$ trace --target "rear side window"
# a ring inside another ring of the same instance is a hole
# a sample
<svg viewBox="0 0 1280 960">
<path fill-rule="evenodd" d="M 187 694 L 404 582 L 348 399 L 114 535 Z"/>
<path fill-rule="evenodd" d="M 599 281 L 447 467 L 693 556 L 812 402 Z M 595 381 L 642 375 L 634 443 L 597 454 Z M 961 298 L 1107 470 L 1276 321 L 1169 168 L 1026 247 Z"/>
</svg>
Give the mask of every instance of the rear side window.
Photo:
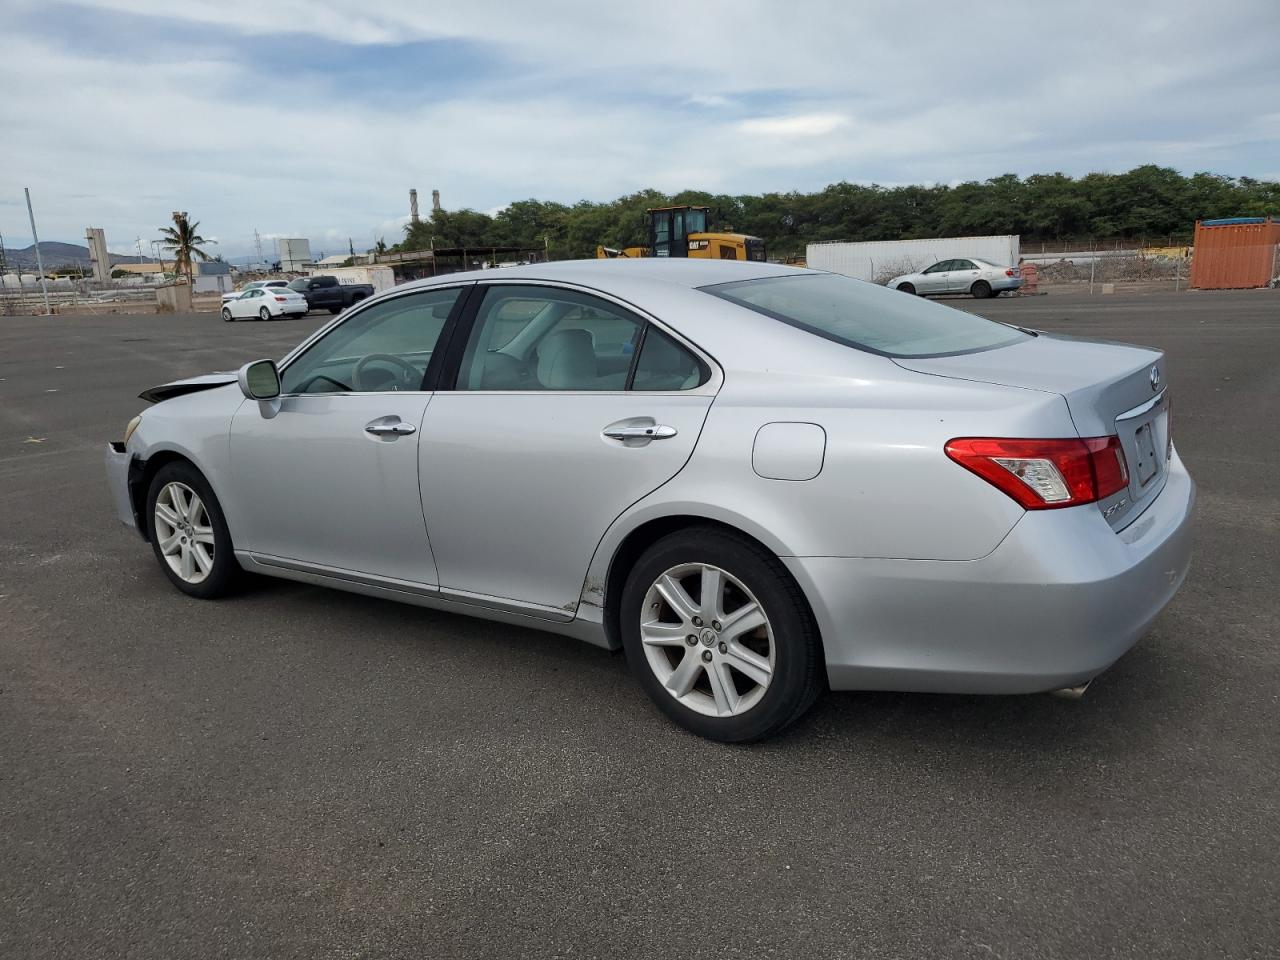
<svg viewBox="0 0 1280 960">
<path fill-rule="evenodd" d="M 658 328 L 650 325 L 645 333 L 641 350 L 636 363 L 632 389 L 638 391 L 676 391 L 692 389 L 705 383 L 710 373 L 706 366 L 686 349 Z"/>
<path fill-rule="evenodd" d="M 990 349 L 1028 339 L 1030 335 L 998 323 L 893 290 L 835 274 L 812 273 L 793 276 L 775 277 L 708 286 L 701 290 L 843 345 L 890 357 L 925 357 L 967 353 Z"/>
</svg>

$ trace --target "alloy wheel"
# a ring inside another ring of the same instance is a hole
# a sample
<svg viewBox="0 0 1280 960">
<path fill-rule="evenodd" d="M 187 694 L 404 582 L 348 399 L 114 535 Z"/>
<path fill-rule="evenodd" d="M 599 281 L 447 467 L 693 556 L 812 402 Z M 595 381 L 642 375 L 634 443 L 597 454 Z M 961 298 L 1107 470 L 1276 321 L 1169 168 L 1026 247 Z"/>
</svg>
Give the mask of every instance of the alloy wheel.
<svg viewBox="0 0 1280 960">
<path fill-rule="evenodd" d="M 681 704 L 701 714 L 716 717 L 738 716 L 750 710 L 760 701 L 772 680 L 775 663 L 775 642 L 766 611 L 741 581 L 726 571 L 710 564 L 690 563 L 672 567 L 659 576 L 647 591 L 641 608 L 640 638 L 649 667 L 667 692 Z"/>
<path fill-rule="evenodd" d="M 161 554 L 175 574 L 187 583 L 198 584 L 205 580 L 213 568 L 215 544 L 213 527 L 203 501 L 191 487 L 179 482 L 171 482 L 164 486 L 157 497 L 154 510 L 155 534 Z"/>
</svg>

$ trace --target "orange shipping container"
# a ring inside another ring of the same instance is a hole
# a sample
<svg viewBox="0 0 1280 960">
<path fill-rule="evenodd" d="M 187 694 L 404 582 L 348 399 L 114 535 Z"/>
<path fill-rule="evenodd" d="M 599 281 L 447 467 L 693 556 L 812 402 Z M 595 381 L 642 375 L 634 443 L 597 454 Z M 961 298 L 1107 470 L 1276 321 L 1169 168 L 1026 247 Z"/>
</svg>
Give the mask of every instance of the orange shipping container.
<svg viewBox="0 0 1280 960">
<path fill-rule="evenodd" d="M 1260 218 L 1242 218 L 1224 221 L 1197 221 L 1196 225 L 1190 285 L 1194 289 L 1232 289 L 1266 287 L 1280 271 L 1280 223 L 1269 217 L 1264 220 Z"/>
</svg>

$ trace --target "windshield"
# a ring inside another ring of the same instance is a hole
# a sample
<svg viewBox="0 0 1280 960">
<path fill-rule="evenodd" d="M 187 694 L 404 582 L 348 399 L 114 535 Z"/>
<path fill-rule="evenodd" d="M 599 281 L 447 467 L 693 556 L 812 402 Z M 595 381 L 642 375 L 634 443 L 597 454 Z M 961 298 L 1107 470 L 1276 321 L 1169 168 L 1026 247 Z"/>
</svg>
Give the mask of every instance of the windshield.
<svg viewBox="0 0 1280 960">
<path fill-rule="evenodd" d="M 707 214 L 706 210 L 691 209 L 686 212 L 685 219 L 686 233 L 706 232 L 707 227 Z"/>
<path fill-rule="evenodd" d="M 840 275 L 811 273 L 802 275 L 756 279 L 705 287 L 701 290 L 847 346 L 891 357 L 924 357 L 973 352 L 1017 342 L 1031 336 L 1014 328 L 893 290 Z"/>
</svg>

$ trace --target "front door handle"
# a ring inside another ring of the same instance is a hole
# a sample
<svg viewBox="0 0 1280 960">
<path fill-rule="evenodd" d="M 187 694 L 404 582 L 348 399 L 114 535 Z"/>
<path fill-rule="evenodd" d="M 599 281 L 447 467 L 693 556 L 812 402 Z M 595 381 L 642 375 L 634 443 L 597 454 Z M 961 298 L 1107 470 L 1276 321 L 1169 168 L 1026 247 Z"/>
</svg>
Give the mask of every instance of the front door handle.
<svg viewBox="0 0 1280 960">
<path fill-rule="evenodd" d="M 365 426 L 365 432 L 377 436 L 392 436 L 409 435 L 416 432 L 416 428 L 411 424 L 401 421 L 398 417 L 388 416 L 373 420 Z"/>
<path fill-rule="evenodd" d="M 603 430 L 603 435 L 611 439 L 623 441 L 648 441 L 672 438 L 677 435 L 678 431 L 675 427 L 657 424 L 651 420 L 642 423 L 626 422 L 612 424 Z"/>
</svg>

